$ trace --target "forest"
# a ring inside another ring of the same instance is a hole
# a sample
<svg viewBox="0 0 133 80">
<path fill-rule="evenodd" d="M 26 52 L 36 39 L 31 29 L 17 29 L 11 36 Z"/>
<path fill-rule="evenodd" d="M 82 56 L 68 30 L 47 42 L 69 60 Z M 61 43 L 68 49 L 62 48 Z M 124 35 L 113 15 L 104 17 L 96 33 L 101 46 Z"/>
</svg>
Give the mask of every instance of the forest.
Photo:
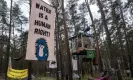
<svg viewBox="0 0 133 80">
<path fill-rule="evenodd" d="M 65 78 L 66 74 L 71 72 L 70 66 L 66 66 L 66 64 L 72 64 L 71 59 L 71 57 L 68 57 L 69 53 L 71 54 L 71 50 L 72 50 L 69 39 L 70 38 L 81 33 L 85 34 L 87 30 L 92 39 L 98 55 L 98 64 L 97 66 L 93 66 L 95 69 L 98 65 L 98 70 L 94 69 L 93 72 L 93 77 L 96 74 L 106 70 L 112 70 L 116 71 L 117 75 L 116 74 L 117 79 L 111 79 L 114 80 L 127 80 L 122 78 L 129 75 L 132 79 L 133 77 L 133 44 L 133 0 L 47 0 L 48 4 L 55 8 L 56 15 L 55 32 L 55 53 L 57 61 L 57 70 L 58 71 L 61 71 L 61 80 L 67 80 L 63 78 Z M 11 2 L 8 0 L 0 0 L 0 79 L 4 77 L 7 72 L 8 65 L 10 65 L 15 69 L 21 69 L 30 68 L 32 74 L 38 75 L 41 76 L 47 76 L 47 72 L 51 71 L 50 72 L 51 74 L 56 73 L 55 75 L 58 75 L 58 72 L 57 73 L 56 70 L 52 70 L 48 68 L 49 64 L 49 61 L 29 61 L 25 60 L 27 43 L 28 35 L 29 30 L 26 28 L 29 24 L 29 17 L 25 16 L 24 11 L 21 9 L 23 5 L 27 6 L 28 13 L 26 14 L 30 15 L 30 11 L 32 2 L 32 0 L 11 0 Z M 86 63 L 85 65 L 84 63 L 84 68 L 81 66 L 77 69 L 79 69 L 79 74 L 80 74 L 84 73 L 81 71 L 85 70 L 85 74 L 90 74 L 92 71 L 88 69 L 91 69 L 89 68 L 85 68 L 90 65 Z M 42 7 L 42 11 L 43 10 L 50 14 L 52 12 L 47 8 L 45 6 L 40 6 L 40 11 Z M 97 14 L 95 14 L 92 10 L 92 9 L 96 10 Z M 71 73 L 68 80 L 72 80 L 71 77 L 72 73 Z M 57 76 L 57 80 L 59 80 L 59 76 Z M 51 27 L 48 23 L 48 28 Z M 79 65 L 82 65 L 79 61 Z M 130 72 L 130 75 L 126 74 Z M 8 61 L 11 60 L 11 63 Z M 10 3 L 10 7 L 9 5 L 8 3 Z M 38 32 L 38 34 L 42 34 L 40 33 Z"/>
</svg>

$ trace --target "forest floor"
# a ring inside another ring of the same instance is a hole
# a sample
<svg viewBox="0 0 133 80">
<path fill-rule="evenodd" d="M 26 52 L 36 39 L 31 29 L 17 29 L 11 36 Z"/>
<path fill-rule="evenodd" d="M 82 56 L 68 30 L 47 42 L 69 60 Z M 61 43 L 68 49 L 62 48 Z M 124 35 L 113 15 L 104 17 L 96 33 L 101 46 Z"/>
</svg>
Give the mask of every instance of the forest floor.
<svg viewBox="0 0 133 80">
<path fill-rule="evenodd" d="M 50 77 L 39 76 L 37 77 L 36 77 L 32 80 L 56 80 L 56 77 Z M 86 75 L 79 80 L 87 80 L 89 80 L 87 79 L 92 77 L 90 75 Z M 123 80 L 133 80 L 133 79 L 132 79 L 129 77 L 123 77 Z M 10 80 L 21 80 L 19 79 L 7 79 Z M 78 80 L 79 79 L 72 79 L 74 80 Z M 111 79 L 113 80 L 117 80 L 118 79 Z M 4 79 L 0 79 L 1 80 L 6 80 Z M 25 79 L 20 79 L 23 80 L 27 80 Z M 115 76 L 113 77 L 115 78 Z"/>
<path fill-rule="evenodd" d="M 48 78 L 44 77 L 46 78 L 36 78 L 32 80 L 56 80 L 56 78 Z M 122 79 L 125 80 L 133 80 L 133 79 L 129 78 L 130 77 L 126 77 Z M 88 80 L 88 78 L 84 77 L 85 78 L 81 78 L 81 80 Z M 72 79 L 75 80 L 79 80 L 77 79 Z"/>
<path fill-rule="evenodd" d="M 36 78 L 32 80 L 56 80 L 56 78 L 46 77 L 42 77 L 40 78 Z M 132 79 L 128 77 L 124 77 L 123 80 L 133 80 L 133 79 Z M 88 80 L 88 78 L 84 77 L 85 78 L 81 78 L 81 80 Z M 20 80 L 20 79 L 8 79 L 11 80 Z M 6 80 L 4 79 L 0 79 L 1 80 Z M 75 80 L 79 80 L 77 79 L 72 79 Z M 26 79 L 22 79 L 21 80 L 25 80 Z"/>
<path fill-rule="evenodd" d="M 56 80 L 56 78 L 54 77 L 36 77 L 36 78 L 32 80 Z M 90 75 L 86 75 L 79 80 L 87 80 L 89 79 L 87 78 L 91 78 Z M 133 80 L 133 79 L 132 79 L 129 77 L 123 77 L 123 80 Z M 74 80 L 78 80 L 79 79 L 72 79 Z M 118 80 L 116 79 L 111 79 L 114 80 Z"/>
</svg>

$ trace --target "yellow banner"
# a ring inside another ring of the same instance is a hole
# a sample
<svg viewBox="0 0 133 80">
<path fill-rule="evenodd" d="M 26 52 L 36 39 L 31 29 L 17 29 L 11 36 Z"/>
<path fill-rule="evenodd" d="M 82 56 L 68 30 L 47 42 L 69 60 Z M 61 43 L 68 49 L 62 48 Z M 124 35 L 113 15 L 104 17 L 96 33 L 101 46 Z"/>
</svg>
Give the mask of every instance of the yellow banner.
<svg viewBox="0 0 133 80">
<path fill-rule="evenodd" d="M 28 75 L 28 69 L 20 70 L 19 70 L 8 68 L 7 76 L 14 79 L 22 79 L 27 77 Z"/>
</svg>

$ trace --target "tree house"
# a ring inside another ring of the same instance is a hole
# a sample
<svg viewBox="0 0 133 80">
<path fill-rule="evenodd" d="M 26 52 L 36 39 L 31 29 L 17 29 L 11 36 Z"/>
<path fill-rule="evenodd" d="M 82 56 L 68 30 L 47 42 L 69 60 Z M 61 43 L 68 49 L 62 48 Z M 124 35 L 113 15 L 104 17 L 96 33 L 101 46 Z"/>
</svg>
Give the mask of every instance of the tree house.
<svg viewBox="0 0 133 80">
<path fill-rule="evenodd" d="M 95 48 L 95 44 L 93 38 L 94 37 L 88 34 L 83 33 L 79 33 L 79 34 L 72 36 L 74 37 L 69 38 L 70 52 L 71 50 L 72 55 L 86 55 L 83 57 L 82 58 L 83 61 L 87 61 L 94 60 L 93 62 L 95 65 L 95 57 L 96 53 Z"/>
<path fill-rule="evenodd" d="M 69 38 L 70 45 L 70 49 L 71 53 L 74 53 L 72 54 L 77 53 L 78 53 L 84 50 L 94 49 L 94 45 L 95 45 L 93 41 L 93 36 L 83 33 L 79 33 L 79 34 L 72 36 L 74 37 Z M 80 53 L 80 55 L 86 55 L 84 53 Z"/>
</svg>

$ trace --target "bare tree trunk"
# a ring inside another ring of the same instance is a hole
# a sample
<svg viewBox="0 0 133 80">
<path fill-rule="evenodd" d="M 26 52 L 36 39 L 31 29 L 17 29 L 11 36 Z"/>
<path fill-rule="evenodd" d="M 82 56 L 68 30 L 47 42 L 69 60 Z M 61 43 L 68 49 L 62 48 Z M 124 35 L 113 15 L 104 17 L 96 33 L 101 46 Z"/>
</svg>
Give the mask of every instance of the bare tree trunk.
<svg viewBox="0 0 133 80">
<path fill-rule="evenodd" d="M 105 18 L 105 14 L 103 10 L 103 6 L 100 0 L 97 0 L 99 8 L 101 13 L 102 23 L 103 23 L 106 34 L 106 37 L 108 45 L 108 50 L 110 57 L 110 61 L 112 59 L 113 59 L 112 50 L 112 43 L 111 39 L 110 35 L 111 37 L 109 30 L 108 29 L 107 22 Z M 111 64 L 113 64 L 113 60 L 111 62 Z"/>
<path fill-rule="evenodd" d="M 64 67 L 63 67 L 64 65 L 63 62 L 64 64 L 63 59 L 64 55 L 63 54 L 63 48 L 61 47 L 62 45 L 61 38 L 61 34 L 59 34 L 59 49 L 60 61 L 61 73 L 61 80 L 64 80 Z M 57 32 L 61 32 L 60 31 L 59 25 L 58 27 L 59 31 Z"/>
<path fill-rule="evenodd" d="M 94 32 L 96 43 L 96 49 L 97 53 L 96 56 L 97 54 L 97 59 L 96 60 L 99 65 L 100 69 L 100 71 L 103 71 L 103 69 L 101 57 L 100 53 L 99 44 L 98 38 L 96 34 L 97 32 L 96 33 L 96 28 L 94 22 L 92 13 L 90 7 L 88 3 L 88 0 L 85 0 L 89 13 L 91 19 Z"/>
<path fill-rule="evenodd" d="M 3 51 L 4 43 L 2 42 L 3 40 L 0 42 L 1 43 L 0 48 L 0 67 L 1 71 L 0 72 L 2 72 L 2 67 L 3 63 L 2 65 L 3 59 Z M 3 24 L 2 26 L 2 32 L 1 36 L 3 36 L 4 28 Z M 3 19 L 2 18 L 2 20 L 3 20 Z"/>
<path fill-rule="evenodd" d="M 12 6 L 13 0 L 11 0 L 10 13 L 10 21 L 9 34 L 7 35 L 9 35 L 7 47 L 7 50 L 5 58 L 5 80 L 7 80 L 7 76 L 8 66 L 9 60 L 10 48 L 10 42 L 11 34 L 11 30 L 12 24 L 11 26 L 12 20 Z"/>
<path fill-rule="evenodd" d="M 31 75 L 32 71 L 31 67 L 32 69 L 32 64 L 30 60 L 28 63 L 28 80 L 31 80 Z M 30 9 L 29 16 L 31 13 L 31 8 L 32 0 L 29 0 L 29 3 Z"/>
<path fill-rule="evenodd" d="M 121 52 L 120 55 L 121 58 L 124 59 L 124 56 L 123 57 L 124 53 L 123 55 L 124 49 L 123 51 L 122 39 L 120 29 L 118 26 L 118 20 L 115 18 L 117 18 L 116 15 L 115 7 L 113 5 L 111 0 L 111 5 L 112 7 L 111 6 L 112 10 L 113 24 L 114 22 L 113 27 L 114 25 L 117 29 L 117 34 L 115 35 L 119 38 L 117 38 L 119 43 Z M 121 69 L 117 71 L 118 79 L 118 80 L 122 80 L 121 71 Z M 119 65 L 118 67 L 119 64 L 117 63 L 116 65 L 119 69 Z M 126 60 L 124 60 L 124 61 L 125 61 Z M 126 66 L 126 65 L 125 64 L 125 66 Z"/>
<path fill-rule="evenodd" d="M 56 36 L 56 55 L 57 67 L 57 74 L 56 72 L 57 76 L 57 80 L 59 80 L 59 73 L 58 75 L 59 67 L 59 44 L 58 39 L 59 41 L 58 35 L 59 37 L 58 32 L 59 34 L 58 29 L 58 16 L 57 7 L 56 9 L 56 22 L 55 26 Z"/>
<path fill-rule="evenodd" d="M 66 21 L 66 19 L 64 7 L 64 0 L 62 0 L 62 11 L 63 17 L 64 29 L 65 43 L 65 45 L 67 56 L 68 59 L 67 60 L 69 64 L 68 63 L 69 74 L 68 72 L 69 78 L 69 80 L 73 80 L 72 75 L 73 75 L 72 72 L 72 63 L 70 49 L 69 48 L 68 35 Z"/>
<path fill-rule="evenodd" d="M 14 21 L 13 23 L 13 29 L 12 27 L 13 35 L 13 44 L 12 55 L 11 54 L 12 58 L 14 55 L 16 58 L 17 54 L 15 52 L 15 40 L 14 36 L 15 38 L 14 34 L 14 30 L 15 26 L 14 25 Z M 15 66 L 18 67 L 18 63 L 17 65 L 15 60 L 14 63 L 16 65 L 12 65 L 13 68 Z M 11 60 L 12 60 L 12 59 L 11 58 Z"/>
<path fill-rule="evenodd" d="M 133 74 L 132 63 L 132 58 L 130 54 L 132 54 L 130 52 L 128 39 L 126 29 L 126 25 L 124 17 L 122 8 L 121 3 L 121 1 L 119 0 L 117 0 L 119 4 L 120 8 L 121 16 L 123 24 L 123 26 L 122 24 L 124 32 L 126 44 L 126 48 L 129 60 L 129 64 L 131 73 L 131 77 L 133 78 Z"/>
</svg>

